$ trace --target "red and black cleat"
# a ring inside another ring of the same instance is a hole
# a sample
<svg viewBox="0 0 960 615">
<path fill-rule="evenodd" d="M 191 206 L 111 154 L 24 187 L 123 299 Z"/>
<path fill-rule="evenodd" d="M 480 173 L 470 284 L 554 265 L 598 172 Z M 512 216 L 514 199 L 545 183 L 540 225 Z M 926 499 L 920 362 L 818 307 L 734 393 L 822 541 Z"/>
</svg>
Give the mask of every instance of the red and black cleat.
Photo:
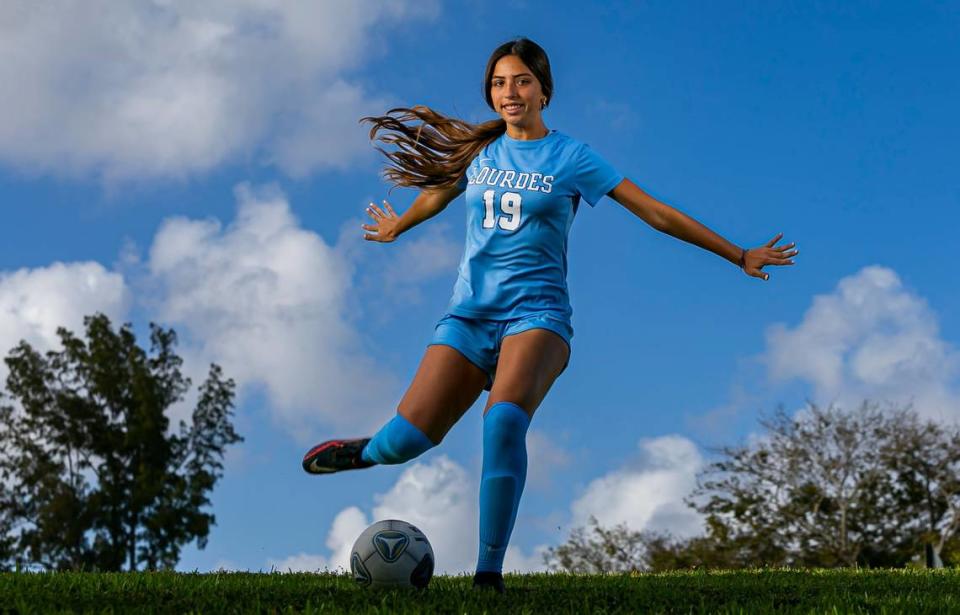
<svg viewBox="0 0 960 615">
<path fill-rule="evenodd" d="M 307 452 L 302 461 L 303 470 L 312 474 L 320 474 L 331 473 L 345 470 L 366 468 L 377 464 L 363 460 L 361 454 L 365 446 L 371 438 L 351 439 L 329 440 L 315 446 Z"/>
</svg>

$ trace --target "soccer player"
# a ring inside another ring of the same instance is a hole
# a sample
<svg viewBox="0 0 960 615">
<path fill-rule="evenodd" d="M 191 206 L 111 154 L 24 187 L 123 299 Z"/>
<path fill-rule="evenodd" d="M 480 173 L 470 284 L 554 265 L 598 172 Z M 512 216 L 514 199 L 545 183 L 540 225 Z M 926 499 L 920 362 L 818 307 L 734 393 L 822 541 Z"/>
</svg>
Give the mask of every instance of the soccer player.
<svg viewBox="0 0 960 615">
<path fill-rule="evenodd" d="M 455 198 L 466 190 L 467 229 L 465 247 L 451 301 L 395 414 L 372 438 L 330 440 L 313 447 L 302 460 L 305 471 L 319 474 L 409 461 L 438 444 L 484 390 L 489 391 L 483 417 L 483 450 L 479 520 L 480 545 L 474 585 L 503 591 L 502 565 L 525 481 L 527 463 L 525 436 L 531 418 L 570 358 L 571 312 L 566 281 L 568 232 L 582 200 L 593 208 L 606 194 L 655 229 L 711 251 L 739 266 L 747 275 L 768 280 L 764 265 L 792 265 L 796 244 L 777 246 L 781 233 L 757 249 L 741 249 L 679 211 L 649 196 L 585 144 L 546 126 L 542 115 L 554 93 L 548 57 L 539 45 L 523 37 L 497 47 L 487 63 L 482 86 L 486 102 L 500 118 L 476 125 L 449 118 L 423 106 L 394 109 L 383 116 L 363 119 L 372 125 L 370 136 L 397 149 L 390 151 L 378 148 L 391 162 L 384 174 L 395 185 L 421 188 L 410 208 L 399 217 L 385 200 L 382 208 L 371 203 L 367 210 L 373 221 L 363 227 L 366 240 L 386 243 L 443 210 Z"/>
</svg>

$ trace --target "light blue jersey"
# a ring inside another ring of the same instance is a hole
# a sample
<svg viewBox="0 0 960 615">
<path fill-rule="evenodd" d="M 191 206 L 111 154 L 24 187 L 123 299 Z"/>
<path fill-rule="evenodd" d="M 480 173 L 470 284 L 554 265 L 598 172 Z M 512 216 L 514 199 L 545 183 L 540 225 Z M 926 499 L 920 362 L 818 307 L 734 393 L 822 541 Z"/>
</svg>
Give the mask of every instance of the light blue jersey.
<svg viewBox="0 0 960 615">
<path fill-rule="evenodd" d="M 623 176 L 586 145 L 556 131 L 540 139 L 526 141 L 513 139 L 505 134 L 483 148 L 471 164 L 460 185 L 466 188 L 466 243 L 448 312 L 460 316 L 497 320 L 507 320 L 538 312 L 549 312 L 569 322 L 572 315 L 566 281 L 568 234 L 581 198 L 592 206 L 622 181 Z"/>
</svg>

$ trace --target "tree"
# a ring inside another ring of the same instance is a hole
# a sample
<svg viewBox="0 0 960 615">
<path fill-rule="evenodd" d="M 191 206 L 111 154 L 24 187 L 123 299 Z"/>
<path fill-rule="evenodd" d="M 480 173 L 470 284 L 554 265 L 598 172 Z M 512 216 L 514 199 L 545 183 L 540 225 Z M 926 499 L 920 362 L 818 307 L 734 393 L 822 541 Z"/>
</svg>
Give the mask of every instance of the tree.
<svg viewBox="0 0 960 615">
<path fill-rule="evenodd" d="M 682 569 L 715 568 L 729 569 L 747 567 L 755 564 L 738 558 L 740 551 L 737 546 L 716 533 L 725 531 L 723 527 L 708 524 L 707 535 L 683 539 L 676 538 L 668 532 L 648 530 L 634 531 L 624 524 L 619 524 L 611 528 L 603 527 L 592 515 L 589 520 L 590 529 L 579 527 L 573 529 L 566 543 L 548 549 L 543 555 L 543 562 L 552 570 L 561 570 L 574 573 L 611 573 L 640 571 L 657 572 Z"/>
<path fill-rule="evenodd" d="M 903 432 L 905 426 L 917 418 L 907 410 L 880 411 L 876 405 L 866 402 L 855 411 L 846 413 L 832 406 L 825 410 L 811 403 L 806 413 L 790 418 L 781 406 L 772 418 L 759 421 L 767 432 L 750 446 L 722 447 L 722 459 L 708 466 L 698 477 L 698 487 L 687 501 L 729 528 L 729 536 L 757 549 L 763 544 L 756 540 L 771 541 L 786 555 L 781 563 L 792 566 L 836 567 L 841 566 L 899 566 L 908 562 L 919 541 L 915 526 L 916 511 L 897 496 L 898 472 L 888 464 L 893 433 Z"/>
<path fill-rule="evenodd" d="M 0 561 L 6 566 L 39 565 L 48 569 L 121 570 L 171 568 L 178 562 L 181 547 L 195 539 L 202 549 L 216 517 L 204 510 L 210 503 L 208 495 L 223 473 L 222 459 L 227 446 L 242 441 L 231 422 L 235 384 L 223 378 L 221 368 L 213 363 L 201 388 L 190 426 L 180 420 L 177 433 L 170 430 L 166 410 L 182 399 L 192 383 L 179 371 L 182 361 L 174 352 L 176 332 L 150 323 L 150 353 L 139 347 L 128 323 L 115 333 L 106 315 L 85 317 L 86 342 L 64 328 L 57 330 L 63 349 L 42 355 L 23 341 L 5 359 L 10 370 L 6 387 L 17 406 L 0 404 L 0 448 L 6 452 L 0 461 L 0 532 L 6 522 L 5 542 L 0 541 Z"/>
<path fill-rule="evenodd" d="M 701 536 L 681 540 L 664 533 L 633 531 L 626 527 L 603 528 L 592 518 L 592 532 L 576 527 L 565 544 L 549 549 L 543 560 L 552 567 L 572 571 L 669 570 L 683 568 L 736 568 L 766 566 L 822 567 L 861 566 L 878 567 L 905 566 L 915 559 L 923 545 L 927 547 L 926 564 L 960 562 L 960 431 L 931 422 L 923 423 L 909 407 L 881 411 L 877 405 L 866 401 L 855 412 L 844 412 L 832 406 L 825 410 L 811 403 L 806 411 L 791 417 L 781 407 L 772 417 L 759 419 L 765 431 L 745 445 L 723 447 L 715 451 L 721 457 L 698 473 L 696 489 L 684 501 L 705 516 L 706 532 Z"/>
<path fill-rule="evenodd" d="M 955 429 L 951 431 L 932 421 L 922 424 L 917 421 L 907 421 L 891 435 L 892 445 L 886 450 L 887 464 L 897 472 L 898 503 L 903 507 L 915 510 L 914 527 L 918 529 L 925 547 L 925 564 L 929 567 L 942 565 L 944 561 L 960 563 L 954 551 L 960 538 L 960 431 Z"/>
<path fill-rule="evenodd" d="M 592 514 L 589 521 L 593 530 L 589 533 L 581 526 L 573 529 L 567 543 L 556 547 L 549 547 L 543 556 L 544 563 L 553 570 L 561 569 L 573 573 L 586 573 L 590 574 L 646 570 L 646 544 L 649 538 L 647 534 L 631 530 L 623 523 L 611 529 L 602 527 Z"/>
</svg>

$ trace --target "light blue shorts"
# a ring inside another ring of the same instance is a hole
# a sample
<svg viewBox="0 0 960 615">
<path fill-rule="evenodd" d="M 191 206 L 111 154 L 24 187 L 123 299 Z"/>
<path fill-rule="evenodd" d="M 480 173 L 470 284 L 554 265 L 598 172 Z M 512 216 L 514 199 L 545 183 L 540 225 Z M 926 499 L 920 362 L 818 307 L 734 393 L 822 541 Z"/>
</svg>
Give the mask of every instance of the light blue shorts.
<svg viewBox="0 0 960 615">
<path fill-rule="evenodd" d="M 491 390 L 502 341 L 504 337 L 537 328 L 547 329 L 559 335 L 567 345 L 570 352 L 570 340 L 573 336 L 573 330 L 570 322 L 560 317 L 546 313 L 538 313 L 510 320 L 500 320 L 478 319 L 446 314 L 437 323 L 432 340 L 428 345 L 445 345 L 453 347 L 487 374 L 488 380 L 483 390 Z M 568 365 L 570 353 L 568 352 L 567 362 L 563 365 L 562 373 Z"/>
</svg>

